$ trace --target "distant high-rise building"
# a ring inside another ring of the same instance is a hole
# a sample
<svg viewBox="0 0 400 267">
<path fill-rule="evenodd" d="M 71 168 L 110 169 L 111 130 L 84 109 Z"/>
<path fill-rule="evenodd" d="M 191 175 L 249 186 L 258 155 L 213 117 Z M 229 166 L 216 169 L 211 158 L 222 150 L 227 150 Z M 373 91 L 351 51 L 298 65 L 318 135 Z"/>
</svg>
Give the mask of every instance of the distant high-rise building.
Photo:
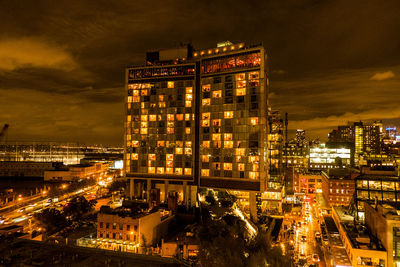
<svg viewBox="0 0 400 267">
<path fill-rule="evenodd" d="M 296 137 L 295 135 L 296 142 L 298 146 L 304 146 L 306 141 L 305 134 L 305 130 L 299 129 L 296 132 Z"/>
<path fill-rule="evenodd" d="M 153 51 L 147 54 L 147 66 L 129 67 L 126 71 L 126 109 L 125 132 L 125 155 L 124 160 L 126 177 L 132 181 L 130 190 L 132 198 L 137 195 L 143 197 L 143 190 L 149 192 L 150 188 L 160 187 L 166 196 L 170 188 L 182 193 L 182 200 L 188 204 L 188 198 L 196 198 L 194 192 L 197 186 L 214 188 L 261 192 L 265 190 L 267 167 L 267 103 L 267 89 L 269 84 L 265 49 L 261 46 L 245 47 L 243 43 L 234 45 L 226 43 L 217 48 L 195 51 L 190 46 L 172 50 Z"/>
</svg>

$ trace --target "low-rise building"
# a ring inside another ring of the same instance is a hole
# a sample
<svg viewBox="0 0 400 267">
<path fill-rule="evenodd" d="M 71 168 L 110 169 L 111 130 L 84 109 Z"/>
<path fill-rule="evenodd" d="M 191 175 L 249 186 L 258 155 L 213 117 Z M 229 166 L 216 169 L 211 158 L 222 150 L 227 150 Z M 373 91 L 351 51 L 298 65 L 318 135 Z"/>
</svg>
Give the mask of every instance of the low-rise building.
<svg viewBox="0 0 400 267">
<path fill-rule="evenodd" d="M 63 166 L 63 162 L 45 162 L 23 161 L 0 161 L 0 176 L 9 177 L 44 177 L 45 170 L 54 170 L 58 169 Z"/>
<path fill-rule="evenodd" d="M 376 166 L 374 167 L 363 167 L 361 170 L 361 174 L 356 179 L 355 189 L 356 191 L 356 207 L 359 220 L 364 218 L 364 204 L 367 203 L 372 204 L 378 202 L 378 203 L 387 204 L 398 207 L 400 206 L 400 178 L 398 169 L 391 167 Z"/>
<path fill-rule="evenodd" d="M 378 238 L 387 251 L 387 266 L 392 266 L 396 267 L 400 266 L 400 210 L 393 207 L 393 206 L 386 204 L 370 205 L 369 203 L 365 203 L 365 221 L 367 226 L 371 229 L 371 233 Z"/>
<path fill-rule="evenodd" d="M 105 249 L 116 250 L 136 253 L 141 252 L 141 248 L 156 245 L 161 239 L 161 237 L 167 235 L 168 225 L 173 217 L 169 211 L 163 210 L 151 212 L 136 212 L 132 209 L 123 207 L 115 209 L 111 209 L 104 205 L 101 209 L 97 219 L 97 241 L 98 247 Z"/>
<path fill-rule="evenodd" d="M 350 215 L 344 207 L 337 206 L 332 208 L 332 216 L 339 231 L 340 237 L 352 266 L 356 267 L 360 266 L 394 266 L 389 264 L 387 258 L 388 254 L 386 250 L 375 236 L 371 234 L 369 229 L 363 225 L 354 223 L 354 217 Z"/>
<path fill-rule="evenodd" d="M 322 191 L 326 200 L 327 200 L 330 206 L 347 206 L 351 203 L 355 190 L 355 178 L 359 174 L 348 169 L 331 169 L 326 171 L 322 171 Z"/>
<path fill-rule="evenodd" d="M 108 170 L 109 164 L 97 162 L 98 163 L 84 164 L 77 164 L 64 166 L 61 168 L 53 170 L 49 170 L 44 172 L 44 181 L 73 181 L 77 180 L 93 178 L 97 178 L 103 176 Z"/>
<path fill-rule="evenodd" d="M 322 192 L 322 175 L 318 173 L 295 173 L 294 176 L 294 192 L 297 193 L 313 194 Z"/>
</svg>

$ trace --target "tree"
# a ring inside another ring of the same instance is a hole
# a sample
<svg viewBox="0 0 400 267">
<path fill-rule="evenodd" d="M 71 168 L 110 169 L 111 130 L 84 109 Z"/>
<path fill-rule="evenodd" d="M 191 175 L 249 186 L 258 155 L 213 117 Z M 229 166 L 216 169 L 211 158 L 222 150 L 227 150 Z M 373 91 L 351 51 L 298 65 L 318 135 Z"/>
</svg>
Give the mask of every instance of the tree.
<svg viewBox="0 0 400 267">
<path fill-rule="evenodd" d="M 211 205 L 215 205 L 216 203 L 216 201 L 213 193 L 210 189 L 210 191 L 208 191 L 208 195 L 205 198 L 206 202 L 207 202 Z"/>
<path fill-rule="evenodd" d="M 115 180 L 110 184 L 109 189 L 109 191 L 112 192 L 123 190 L 125 187 L 126 189 L 126 181 L 116 180 Z"/>
<path fill-rule="evenodd" d="M 66 219 L 63 213 L 60 211 L 54 208 L 47 208 L 38 213 L 34 213 L 34 218 L 38 221 L 41 226 L 47 230 L 47 232 L 53 232 L 59 229 L 65 225 L 66 225 Z"/>
<path fill-rule="evenodd" d="M 81 219 L 83 215 L 93 210 L 94 206 L 96 205 L 97 201 L 93 199 L 93 200 L 88 201 L 85 197 L 81 196 L 78 196 L 74 198 L 64 206 L 63 211 L 66 216 L 70 216 L 74 219 Z"/>
<path fill-rule="evenodd" d="M 200 242 L 199 259 L 201 266 L 216 266 L 221 267 L 244 266 L 283 266 L 288 267 L 292 266 L 290 259 L 283 257 L 279 247 L 271 248 L 270 244 L 271 242 L 266 232 L 259 230 L 255 237 L 251 238 L 246 229 L 245 222 L 235 215 L 226 215 L 220 220 L 215 220 L 209 221 L 198 229 L 197 236 Z"/>
</svg>

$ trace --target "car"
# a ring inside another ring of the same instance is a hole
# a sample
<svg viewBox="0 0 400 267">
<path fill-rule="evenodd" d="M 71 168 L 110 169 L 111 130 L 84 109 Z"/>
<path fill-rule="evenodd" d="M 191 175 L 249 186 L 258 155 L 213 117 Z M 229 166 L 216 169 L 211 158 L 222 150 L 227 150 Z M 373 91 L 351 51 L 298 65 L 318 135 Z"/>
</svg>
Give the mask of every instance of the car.
<svg viewBox="0 0 400 267">
<path fill-rule="evenodd" d="M 319 232 L 315 232 L 315 237 L 317 238 L 321 238 L 321 234 Z"/>
<path fill-rule="evenodd" d="M 21 213 L 25 211 L 25 208 L 22 208 L 17 211 L 20 213 Z"/>
<path fill-rule="evenodd" d="M 306 242 L 307 238 L 305 235 L 302 235 L 301 237 L 301 241 L 304 242 Z"/>
<path fill-rule="evenodd" d="M 319 262 L 320 260 L 318 255 L 317 254 L 313 254 L 312 256 L 312 260 L 315 262 Z"/>
</svg>

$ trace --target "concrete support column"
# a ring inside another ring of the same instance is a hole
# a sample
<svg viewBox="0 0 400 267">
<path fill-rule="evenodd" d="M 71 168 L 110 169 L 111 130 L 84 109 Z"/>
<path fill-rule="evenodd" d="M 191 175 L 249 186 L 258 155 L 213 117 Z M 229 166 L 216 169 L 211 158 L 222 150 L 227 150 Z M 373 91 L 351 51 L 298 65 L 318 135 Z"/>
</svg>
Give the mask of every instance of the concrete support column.
<svg viewBox="0 0 400 267">
<path fill-rule="evenodd" d="M 134 179 L 132 178 L 130 179 L 129 180 L 129 197 L 131 201 L 135 195 L 134 188 Z"/>
<path fill-rule="evenodd" d="M 250 217 L 253 222 L 257 222 L 258 218 L 257 215 L 256 198 L 256 193 L 254 192 L 249 192 L 249 203 L 250 213 Z"/>
<path fill-rule="evenodd" d="M 183 182 L 183 201 L 185 206 L 188 207 L 188 195 L 187 188 L 188 190 L 187 182 Z"/>
<path fill-rule="evenodd" d="M 149 201 L 150 201 L 150 197 L 151 183 L 151 179 L 147 179 L 146 195 L 146 200 Z"/>
<path fill-rule="evenodd" d="M 169 190 L 168 192 L 169 181 L 167 180 L 165 180 L 164 185 L 164 202 L 167 202 L 168 200 L 168 194 Z"/>
</svg>

